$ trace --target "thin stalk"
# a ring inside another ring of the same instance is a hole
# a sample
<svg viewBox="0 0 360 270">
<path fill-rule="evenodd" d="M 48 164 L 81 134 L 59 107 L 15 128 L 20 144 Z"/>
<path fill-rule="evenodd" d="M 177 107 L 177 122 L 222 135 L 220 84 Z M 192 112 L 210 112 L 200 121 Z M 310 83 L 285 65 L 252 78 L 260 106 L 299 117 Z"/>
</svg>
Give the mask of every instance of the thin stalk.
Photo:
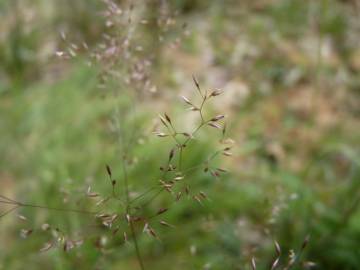
<svg viewBox="0 0 360 270">
<path fill-rule="evenodd" d="M 18 208 L 19 208 L 18 204 L 17 206 L 15 206 L 7 211 L 3 212 L 5 213 L 0 214 L 0 218 L 1 218 L 10 213 Z"/>
<path fill-rule="evenodd" d="M 64 208 L 50 207 L 41 205 L 29 204 L 16 201 L 12 200 L 13 199 L 8 199 L 8 201 L 6 201 L 0 200 L 0 203 L 5 204 L 13 205 L 15 206 L 14 211 L 16 208 L 25 207 L 36 208 L 55 211 L 69 212 L 73 212 L 83 214 L 88 214 L 93 215 L 98 213 L 96 212 L 89 211 L 78 209 L 70 209 Z M 0 195 L 2 198 L 3 196 Z"/>
<path fill-rule="evenodd" d="M 179 169 L 181 172 L 182 166 L 182 157 L 183 151 L 183 147 L 181 144 L 180 148 L 179 157 Z"/>
<path fill-rule="evenodd" d="M 133 241 L 134 241 L 134 243 L 137 259 L 141 270 L 143 270 L 145 269 L 144 265 L 140 251 L 134 226 L 131 217 L 129 219 L 129 223 Z M 130 205 L 128 181 L 128 176 L 125 161 L 125 155 L 122 159 L 123 172 L 125 188 L 126 205 L 126 215 L 129 216 L 130 212 Z"/>
<path fill-rule="evenodd" d="M 144 192 L 139 195 L 135 198 L 130 201 L 130 205 L 131 204 L 136 201 L 142 198 L 152 192 L 156 190 L 159 186 L 157 185 L 150 188 Z M 189 168 L 183 171 L 183 175 L 185 175 L 189 172 L 198 168 L 204 165 L 204 162 L 201 163 L 195 166 Z M 209 161 L 211 159 L 210 157 Z"/>
</svg>

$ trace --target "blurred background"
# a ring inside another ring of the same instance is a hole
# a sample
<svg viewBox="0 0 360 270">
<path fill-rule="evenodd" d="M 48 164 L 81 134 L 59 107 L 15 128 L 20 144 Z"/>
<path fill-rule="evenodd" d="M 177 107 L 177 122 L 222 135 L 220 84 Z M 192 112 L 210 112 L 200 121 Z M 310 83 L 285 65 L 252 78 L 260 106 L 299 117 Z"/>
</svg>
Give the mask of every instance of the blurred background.
<svg viewBox="0 0 360 270">
<path fill-rule="evenodd" d="M 273 240 L 277 241 L 282 248 L 281 263 L 285 265 L 293 249 L 296 254 L 309 233 L 311 238 L 294 269 L 360 269 L 360 263 L 360 96 L 360 2 L 356 0 L 254 0 L 250 1 L 158 0 L 139 1 L 61 0 L 0 0 L 0 193 L 20 201 L 46 206 L 75 208 L 89 202 L 84 193 L 88 186 L 105 195 L 109 186 L 104 164 L 111 164 L 116 178 L 121 175 L 118 139 L 112 120 L 120 120 L 126 138 L 137 138 L 131 146 L 130 187 L 135 192 L 142 192 L 150 185 L 156 183 L 160 166 L 164 163 L 170 144 L 152 135 L 158 113 L 166 112 L 186 129 L 194 119 L 178 96 L 197 97 L 192 75 L 196 76 L 203 89 L 221 89 L 225 92 L 210 105 L 209 112 L 218 112 L 227 115 L 228 135 L 234 142 L 232 157 L 220 158 L 214 162 L 229 172 L 217 179 L 201 171 L 193 174 L 191 180 L 196 189 L 205 191 L 210 199 L 202 206 L 187 200 L 165 214 L 167 222 L 175 225 L 175 229 L 157 228 L 160 240 L 153 239 L 145 234 L 138 237 L 146 269 L 251 269 L 250 260 L 255 256 L 258 269 L 269 269 L 276 255 Z M 30 208 L 22 208 L 0 219 L 0 269 L 138 269 L 133 245 L 100 230 L 94 234 L 85 228 L 91 219 L 75 213 L 62 213 Z M 49 238 L 38 229 L 44 222 L 70 234 L 85 230 L 88 238 L 81 246 L 65 252 L 61 247 L 39 252 Z M 204 131 L 185 159 L 185 166 L 196 165 L 217 148 L 218 133 Z M 21 237 L 21 230 L 32 228 L 34 232 L 26 238 Z M 0 204 L 0 213 L 8 209 L 6 205 Z"/>
</svg>

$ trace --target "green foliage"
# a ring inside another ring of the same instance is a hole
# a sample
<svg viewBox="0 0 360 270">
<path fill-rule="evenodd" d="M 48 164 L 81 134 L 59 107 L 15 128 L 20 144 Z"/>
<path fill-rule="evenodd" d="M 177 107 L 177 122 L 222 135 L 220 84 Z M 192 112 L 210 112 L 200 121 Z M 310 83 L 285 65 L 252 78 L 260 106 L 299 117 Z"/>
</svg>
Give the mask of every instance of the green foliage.
<svg viewBox="0 0 360 270">
<path fill-rule="evenodd" d="M 169 8 L 179 9 L 178 22 L 187 24 L 190 32 L 173 51 L 165 44 L 176 41 L 178 26 L 164 32 L 153 20 L 160 14 L 155 0 L 146 14 L 151 23 L 139 26 L 141 34 L 134 35 L 134 39 L 143 41 L 144 51 L 135 56 L 154 58 L 150 73 L 158 87 L 157 93 L 135 92 L 139 88 L 113 79 L 106 89 L 98 89 L 101 66 L 89 67 L 85 65 L 88 55 L 82 54 L 75 60 L 64 61 L 53 57 L 54 52 L 64 46 L 59 33 L 64 28 L 70 35 L 69 40 L 79 43 L 86 39 L 90 46 L 98 43 L 102 32 L 106 31 L 99 13 L 103 4 L 96 1 L 63 1 L 62 5 L 40 0 L 36 1 L 0 1 L 0 11 L 4 18 L 5 37 L 0 37 L 0 157 L 0 192 L 29 203 L 51 207 L 86 208 L 90 202 L 86 195 L 88 186 L 105 196 L 111 189 L 104 165 L 109 164 L 118 183 L 119 193 L 124 193 L 118 133 L 111 122 L 116 114 L 124 137 L 131 142 L 131 158 L 128 162 L 130 187 L 140 194 L 158 183 L 159 167 L 163 166 L 173 142 L 170 138 L 159 138 L 153 135 L 154 124 L 152 120 L 165 111 L 186 130 L 192 130 L 194 112 L 184 113 L 184 103 L 173 98 L 179 89 L 192 97 L 197 94 L 191 81 L 192 72 L 200 76 L 203 89 L 226 88 L 224 96 L 219 99 L 220 105 L 212 104 L 208 110 L 209 114 L 221 109 L 230 118 L 229 135 L 237 144 L 230 159 L 215 158 L 214 165 L 229 170 L 220 178 L 215 178 L 201 169 L 191 175 L 190 184 L 196 190 L 205 192 L 209 199 L 199 204 L 188 198 L 176 205 L 161 217 L 176 228 L 168 228 L 158 224 L 154 226 L 161 240 L 157 241 L 145 234 L 138 236 L 146 269 L 209 269 L 250 269 L 251 258 L 256 257 L 257 269 L 269 269 L 276 255 L 273 240 L 279 242 L 281 249 L 281 266 L 286 264 L 290 250 L 299 251 L 306 235 L 310 234 L 311 238 L 295 269 L 310 261 L 317 264 L 317 269 L 358 269 L 360 264 L 359 243 L 360 222 L 359 205 L 360 158 L 358 113 L 359 97 L 357 90 L 360 66 L 357 29 L 351 1 L 242 1 L 207 2 L 203 1 L 173 1 Z M 138 269 L 133 243 L 124 243 L 122 234 L 113 236 L 105 231 L 100 232 L 108 238 L 105 252 L 96 247 L 97 237 L 87 226 L 92 222 L 90 218 L 74 213 L 55 213 L 39 209 L 28 208 L 17 211 L 29 219 L 23 222 L 14 215 L 1 218 L 0 250 L 0 269 L 94 269 Z M 45 222 L 76 236 L 77 231 L 87 231 L 88 238 L 83 245 L 68 252 L 55 248 L 43 253 L 38 252 L 49 239 L 38 229 L 26 239 L 20 238 L 19 231 L 25 228 L 39 228 Z M 220 147 L 218 140 L 210 126 L 199 134 L 199 139 L 185 147 L 183 167 L 190 168 L 199 164 Z M 148 204 L 144 211 L 148 214 L 172 202 L 170 194 Z M 125 77 L 134 64 L 121 60 L 112 68 L 121 70 L 120 78 Z M 22 15 L 33 10 L 38 15 L 29 22 Z M 159 45 L 157 37 L 164 34 L 164 42 Z M 133 99 L 137 109 L 130 115 Z M 113 30 L 121 36 L 127 29 Z"/>
</svg>

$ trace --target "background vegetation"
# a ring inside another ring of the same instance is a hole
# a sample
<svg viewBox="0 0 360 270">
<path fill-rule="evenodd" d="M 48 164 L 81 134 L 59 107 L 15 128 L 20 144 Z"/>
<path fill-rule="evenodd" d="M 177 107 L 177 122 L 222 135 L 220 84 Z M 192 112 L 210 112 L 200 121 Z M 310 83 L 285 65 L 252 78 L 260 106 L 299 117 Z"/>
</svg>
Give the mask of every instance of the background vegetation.
<svg viewBox="0 0 360 270">
<path fill-rule="evenodd" d="M 164 161 L 160 156 L 167 155 L 169 143 L 152 135 L 158 113 L 166 111 L 186 129 L 192 125 L 192 113 L 184 112 L 184 105 L 178 95 L 197 96 L 191 75 L 196 75 L 203 89 L 221 89 L 225 91 L 208 110 L 226 113 L 229 135 L 235 143 L 232 157 L 216 160 L 216 164 L 229 171 L 218 179 L 201 172 L 192 175 L 191 183 L 210 197 L 202 205 L 186 200 L 167 213 L 166 220 L 176 228 L 158 228 L 160 240 L 155 240 L 144 233 L 139 239 L 146 269 L 251 269 L 250 260 L 255 256 L 258 269 L 268 269 L 276 256 L 273 240 L 279 241 L 282 251 L 281 260 L 286 263 L 290 250 L 298 251 L 306 235 L 311 234 L 311 238 L 296 269 L 360 269 L 360 125 L 359 118 L 360 98 L 360 6 L 357 0 L 318 0 L 194 1 L 186 0 L 133 2 L 134 25 L 139 25 L 131 39 L 131 50 L 139 52 L 126 59 L 125 49 L 115 55 L 109 43 L 104 45 L 104 33 L 118 37 L 133 31 L 131 26 L 113 24 L 102 12 L 107 6 L 98 0 L 1 0 L 0 5 L 0 193 L 26 202 L 54 207 L 73 207 L 85 204 L 84 193 L 89 185 L 95 190 L 106 194 L 109 186 L 104 164 L 110 164 L 117 176 L 121 173 L 118 139 L 111 121 L 115 115 L 122 115 L 121 124 L 135 128 L 135 142 L 132 146 L 131 189 L 140 192 L 155 182 L 159 168 Z M 19 236 L 23 228 L 37 228 L 45 222 L 76 235 L 76 231 L 85 231 L 89 218 L 73 213 L 54 213 L 50 211 L 26 208 L 0 219 L 0 269 L 138 269 L 133 245 L 119 240 L 110 241 L 111 235 L 103 235 L 100 249 L 91 233 L 82 246 L 65 253 L 61 248 L 39 252 L 47 238 L 36 230 L 26 240 Z M 186 166 L 196 165 L 217 148 L 217 135 L 204 131 L 185 159 Z M 71 55 L 84 41 L 90 49 L 100 50 L 100 59 L 89 66 L 88 61 L 91 57 L 85 48 L 77 49 L 75 58 L 57 57 L 56 52 Z M 132 8 L 128 1 L 118 1 L 123 13 Z M 136 111 L 129 115 L 131 100 L 135 100 Z M 125 128 L 125 138 L 134 135 Z M 7 209 L 5 205 L 0 205 L 1 213 Z M 157 204 L 148 206 L 157 210 Z M 163 197 L 160 204 L 170 198 Z M 120 61 L 112 63 L 116 56 Z"/>
</svg>

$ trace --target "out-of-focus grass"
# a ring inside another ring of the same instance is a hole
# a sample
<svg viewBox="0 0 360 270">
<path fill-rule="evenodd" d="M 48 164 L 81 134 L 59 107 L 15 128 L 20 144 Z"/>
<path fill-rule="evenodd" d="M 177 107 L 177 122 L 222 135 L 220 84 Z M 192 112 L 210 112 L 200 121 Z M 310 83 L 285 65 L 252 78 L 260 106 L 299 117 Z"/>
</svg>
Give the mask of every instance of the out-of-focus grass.
<svg viewBox="0 0 360 270">
<path fill-rule="evenodd" d="M 69 78 L 55 85 L 49 84 L 34 85 L 25 90 L 11 95 L 7 94 L 2 97 L 1 116 L 1 124 L 3 132 L 0 151 L 4 158 L 1 167 L 3 179 L 10 178 L 3 183 L 1 189 L 7 191 L 11 194 L 19 192 L 24 200 L 32 201 L 36 204 L 44 204 L 54 206 L 62 203 L 61 185 L 65 190 L 72 190 L 82 185 L 86 177 L 99 175 L 99 168 L 106 158 L 112 148 L 109 144 L 103 143 L 107 138 L 102 119 L 107 111 L 107 102 L 101 99 L 94 89 L 95 81 L 93 76 L 95 72 L 82 68 L 74 68 L 73 75 Z M 16 250 L 31 254 L 42 239 L 29 244 L 17 239 L 18 232 L 14 231 L 15 239 L 8 239 L 10 245 L 3 246 L 1 261 L 10 263 L 4 265 L 15 269 L 22 268 L 21 264 L 10 258 L 16 258 Z M 64 223 L 71 227 L 77 227 L 78 219 L 67 215 L 61 217 L 40 213 L 38 217 L 42 220 L 50 215 L 50 220 L 59 223 L 60 228 Z M 7 235 L 2 235 L 3 241 L 7 240 Z M 84 171 L 78 169 L 84 166 Z M 37 216 L 35 211 L 29 211 Z"/>
<path fill-rule="evenodd" d="M 194 180 L 200 189 L 205 189 L 211 200 L 202 207 L 189 202 L 179 205 L 164 217 L 177 228 L 173 230 L 160 229 L 163 242 L 154 241 L 145 235 L 140 238 L 145 264 L 151 269 L 195 269 L 250 269 L 249 259 L 256 255 L 259 269 L 267 269 L 275 255 L 272 239 L 279 241 L 285 261 L 290 249 L 298 249 L 305 236 L 310 233 L 312 237 L 303 257 L 318 264 L 318 269 L 357 269 L 360 264 L 359 243 L 360 218 L 358 209 L 359 197 L 359 93 L 359 55 L 356 22 L 351 3 L 347 4 L 334 0 L 304 3 L 297 1 L 253 1 L 212 3 L 209 7 L 199 0 L 195 6 L 188 1 L 177 1 L 174 5 L 182 11 L 180 20 L 188 22 L 193 31 L 180 50 L 162 52 L 164 57 L 154 69 L 159 72 L 155 76 L 164 89 L 180 87 L 192 89 L 191 73 L 199 74 L 204 87 L 221 87 L 227 90 L 219 105 L 229 115 L 231 136 L 237 143 L 233 159 L 225 161 L 223 165 L 231 172 L 221 181 L 215 181 L 206 175 L 195 175 Z M 10 84 L 10 91 L 2 92 L 0 103 L 0 126 L 1 130 L 0 153 L 0 190 L 30 202 L 55 206 L 63 205 L 64 190 L 71 194 L 68 206 L 76 206 L 76 199 L 81 199 L 88 183 L 101 192 L 108 192 L 108 185 L 103 166 L 108 162 L 114 169 L 115 175 L 119 173 L 117 139 L 109 130 L 109 121 L 116 102 L 126 102 L 126 98 L 114 100 L 97 89 L 96 71 L 78 62 L 64 65 L 66 71 L 62 80 L 48 64 L 39 68 L 55 82 L 34 81 L 23 75 Z M 94 248 L 92 239 L 82 247 L 67 254 L 58 249 L 39 255 L 38 250 L 46 240 L 36 234 L 25 240 L 19 238 L 20 228 L 48 222 L 70 231 L 76 231 L 88 221 L 73 214 L 55 214 L 45 211 L 27 210 L 20 213 L 36 218 L 25 224 L 10 216 L 2 220 L 2 229 L 0 251 L 0 269 L 40 269 L 91 269 L 97 266 L 107 269 L 136 269 L 136 265 L 132 245 L 118 246 L 116 241 L 109 254 L 103 255 Z M 132 152 L 142 160 L 131 168 L 132 187 L 138 189 L 156 182 L 157 156 L 166 151 L 165 145 L 144 132 Z M 160 89 L 159 99 L 140 106 L 138 125 L 140 130 L 150 129 L 149 119 L 156 116 L 162 106 L 177 119 L 182 109 L 177 105 L 167 106 L 170 94 Z M 188 165 L 196 164 L 215 148 L 214 139 L 204 133 L 203 140 L 187 159 Z M 19 72 L 26 72 L 17 64 L 16 58 L 5 58 Z M 31 44 L 38 42 L 38 34 L 28 38 Z M 10 42 L 3 41 L 3 46 L 13 49 Z M 88 21 L 77 22 L 87 29 Z M 27 38 L 18 43 L 27 47 Z M 26 68 L 30 72 L 35 60 Z M 320 59 L 318 53 L 319 45 L 322 52 Z M 173 66 L 179 67 L 171 74 Z"/>
</svg>

